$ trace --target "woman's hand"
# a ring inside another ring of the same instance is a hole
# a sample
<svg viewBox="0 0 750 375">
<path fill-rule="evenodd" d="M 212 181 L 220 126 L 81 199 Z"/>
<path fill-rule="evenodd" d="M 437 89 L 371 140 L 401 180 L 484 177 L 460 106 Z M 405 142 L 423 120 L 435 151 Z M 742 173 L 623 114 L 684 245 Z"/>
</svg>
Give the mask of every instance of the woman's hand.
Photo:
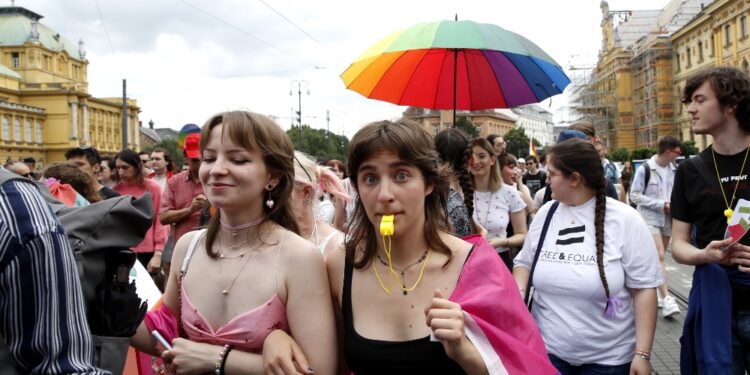
<svg viewBox="0 0 750 375">
<path fill-rule="evenodd" d="M 281 330 L 274 330 L 266 337 L 263 347 L 263 366 L 265 373 L 274 375 L 279 374 L 315 374 L 310 366 L 308 361 L 298 344 L 285 332 Z"/>
<path fill-rule="evenodd" d="M 651 374 L 651 369 L 650 362 L 647 360 L 642 358 L 638 355 L 636 355 L 631 363 L 630 371 L 630 375 L 647 375 Z"/>
<path fill-rule="evenodd" d="M 431 303 L 426 309 L 426 323 L 431 329 L 435 338 L 441 342 L 448 356 L 455 360 L 461 355 L 465 345 L 471 345 L 466 337 L 464 330 L 464 317 L 460 305 L 445 298 L 440 290 L 436 289 Z"/>
<path fill-rule="evenodd" d="M 729 248 L 726 252 L 730 252 L 730 263 L 738 265 L 738 270 L 744 272 L 750 272 L 750 247 L 739 243 L 736 243 Z"/>
<path fill-rule="evenodd" d="M 158 273 L 161 267 L 161 263 L 162 251 L 155 251 L 147 266 L 147 271 L 151 274 Z"/>
<path fill-rule="evenodd" d="M 162 352 L 162 358 L 166 366 L 173 373 L 179 375 L 186 375 L 210 373 L 215 370 L 215 363 L 222 348 L 213 345 L 193 342 L 182 338 L 177 338 L 172 341 L 173 348 Z"/>
</svg>

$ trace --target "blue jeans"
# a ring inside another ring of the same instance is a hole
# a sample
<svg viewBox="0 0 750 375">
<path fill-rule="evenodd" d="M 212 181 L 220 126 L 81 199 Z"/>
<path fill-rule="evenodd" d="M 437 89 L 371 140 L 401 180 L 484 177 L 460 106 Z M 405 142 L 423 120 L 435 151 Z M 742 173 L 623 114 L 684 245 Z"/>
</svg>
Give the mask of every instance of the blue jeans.
<svg viewBox="0 0 750 375">
<path fill-rule="evenodd" d="M 628 375 L 630 370 L 631 364 L 630 362 L 620 365 L 585 364 L 578 366 L 574 366 L 551 354 L 548 354 L 551 362 L 556 369 L 563 375 Z"/>
<path fill-rule="evenodd" d="M 750 310 L 738 311 L 732 320 L 732 375 L 742 375 L 750 371 Z"/>
</svg>

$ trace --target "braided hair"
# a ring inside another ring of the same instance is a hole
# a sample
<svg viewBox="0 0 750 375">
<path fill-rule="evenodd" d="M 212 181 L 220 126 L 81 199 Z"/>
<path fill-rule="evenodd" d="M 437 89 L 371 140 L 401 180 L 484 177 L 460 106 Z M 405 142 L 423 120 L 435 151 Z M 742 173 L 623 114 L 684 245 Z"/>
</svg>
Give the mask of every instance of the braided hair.
<svg viewBox="0 0 750 375">
<path fill-rule="evenodd" d="M 596 199 L 594 220 L 595 230 L 596 259 L 600 278 L 607 298 L 605 309 L 605 314 L 609 314 L 611 304 L 615 301 L 611 299 L 610 291 L 604 268 L 604 225 L 606 209 L 606 185 L 604 173 L 598 153 L 592 144 L 580 139 L 574 138 L 556 144 L 549 149 L 548 156 L 548 163 L 552 163 L 564 176 L 569 177 L 575 172 L 581 176 L 584 185 L 594 190 Z"/>
<path fill-rule="evenodd" d="M 466 207 L 469 221 L 472 233 L 478 233 L 477 226 L 473 218 L 474 204 L 474 189 L 468 169 L 468 164 L 472 154 L 472 146 L 469 135 L 462 130 L 455 128 L 447 128 L 439 133 L 434 140 L 436 150 L 441 161 L 447 164 L 451 167 L 452 172 L 457 178 L 463 194 L 464 203 Z"/>
</svg>

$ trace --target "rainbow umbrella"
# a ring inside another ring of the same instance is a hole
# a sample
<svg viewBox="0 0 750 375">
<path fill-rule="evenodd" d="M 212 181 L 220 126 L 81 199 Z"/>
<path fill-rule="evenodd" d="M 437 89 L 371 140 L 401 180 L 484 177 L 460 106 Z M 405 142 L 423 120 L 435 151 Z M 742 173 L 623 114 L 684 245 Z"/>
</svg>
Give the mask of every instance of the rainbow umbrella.
<svg viewBox="0 0 750 375">
<path fill-rule="evenodd" d="M 181 149 L 185 146 L 184 145 L 186 138 L 189 134 L 196 133 L 200 133 L 201 131 L 200 127 L 194 124 L 185 124 L 181 129 L 179 133 L 178 140 L 178 144 L 180 149 Z"/>
<path fill-rule="evenodd" d="M 452 109 L 455 124 L 455 110 L 474 110 L 496 108 L 509 108 L 531 103 L 535 103 L 562 92 L 570 81 L 559 65 L 539 47 L 524 37 L 495 25 L 464 21 L 441 21 L 429 23 L 421 23 L 392 34 L 376 43 L 345 70 L 341 75 L 346 87 L 367 97 L 397 104 L 436 109 Z"/>
</svg>

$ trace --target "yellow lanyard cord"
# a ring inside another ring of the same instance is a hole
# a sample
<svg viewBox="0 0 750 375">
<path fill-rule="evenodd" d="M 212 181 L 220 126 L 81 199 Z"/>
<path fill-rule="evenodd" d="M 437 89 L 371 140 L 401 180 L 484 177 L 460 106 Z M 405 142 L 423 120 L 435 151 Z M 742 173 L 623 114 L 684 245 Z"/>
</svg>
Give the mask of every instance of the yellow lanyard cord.
<svg viewBox="0 0 750 375">
<path fill-rule="evenodd" d="M 386 256 L 388 260 L 389 270 L 389 285 L 392 284 L 392 276 L 394 273 L 392 266 L 391 257 L 391 236 L 387 236 L 383 236 L 383 243 Z M 384 284 L 378 272 L 377 268 L 377 264 L 373 261 L 372 265 L 377 279 L 381 287 L 387 294 L 391 294 L 391 288 L 387 288 Z M 388 245 L 386 247 L 385 238 L 388 237 Z"/>
<path fill-rule="evenodd" d="M 723 188 L 720 175 L 718 169 L 718 165 L 715 158 L 714 148 L 712 144 L 711 148 L 714 165 L 721 192 L 722 192 L 723 198 L 727 208 L 724 212 L 724 214 L 727 219 L 727 224 L 729 223 L 733 213 L 732 205 L 735 199 L 737 189 L 739 185 L 739 178 L 737 182 L 736 182 L 731 201 L 727 203 L 727 198 Z M 739 173 L 741 175 L 744 170 L 745 164 L 748 158 L 748 154 L 750 151 L 750 147 L 748 147 Z"/>
</svg>

